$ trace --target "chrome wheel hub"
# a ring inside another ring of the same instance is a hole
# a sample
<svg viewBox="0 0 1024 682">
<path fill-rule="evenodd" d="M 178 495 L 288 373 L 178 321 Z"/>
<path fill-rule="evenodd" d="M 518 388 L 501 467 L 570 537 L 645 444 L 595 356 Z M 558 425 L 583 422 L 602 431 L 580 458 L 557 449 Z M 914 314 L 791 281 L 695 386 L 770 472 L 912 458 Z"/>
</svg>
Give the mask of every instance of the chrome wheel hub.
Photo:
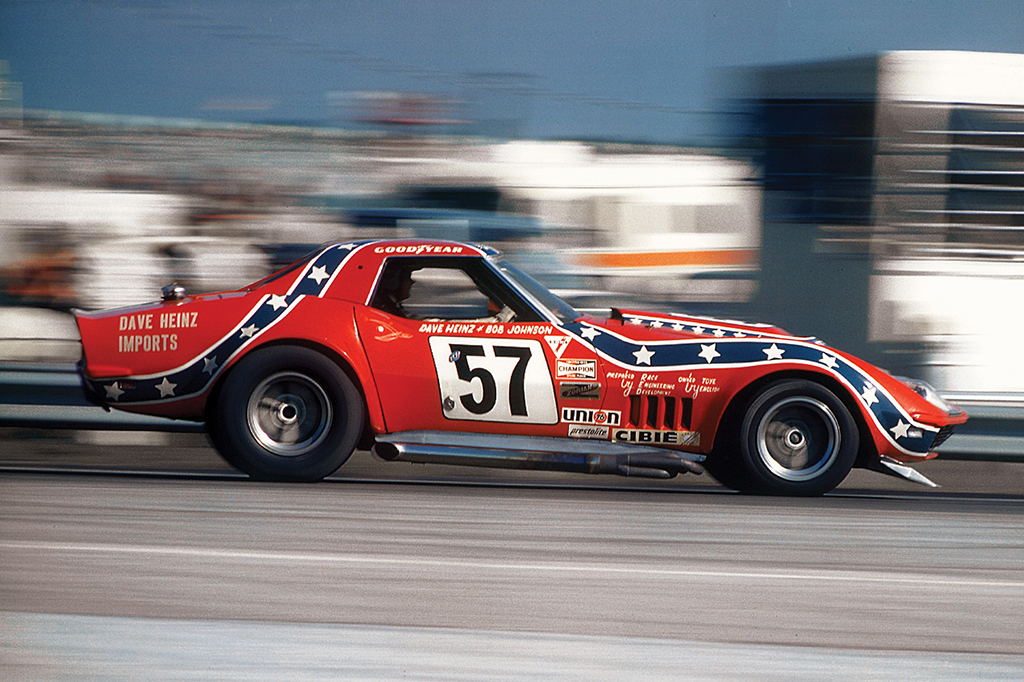
<svg viewBox="0 0 1024 682">
<path fill-rule="evenodd" d="M 246 411 L 248 427 L 254 439 L 266 450 L 276 455 L 288 457 L 300 456 L 313 450 L 327 437 L 333 420 L 333 412 L 327 393 L 317 381 L 306 375 L 296 372 L 280 372 L 264 379 L 251 394 Z"/>
<path fill-rule="evenodd" d="M 838 420 L 830 408 L 821 401 L 806 396 L 795 396 L 780 401 L 772 406 L 760 421 L 756 434 L 758 456 L 767 469 L 780 478 L 790 481 L 802 481 L 812 479 L 829 468 L 838 455 L 841 439 L 841 431 Z"/>
</svg>

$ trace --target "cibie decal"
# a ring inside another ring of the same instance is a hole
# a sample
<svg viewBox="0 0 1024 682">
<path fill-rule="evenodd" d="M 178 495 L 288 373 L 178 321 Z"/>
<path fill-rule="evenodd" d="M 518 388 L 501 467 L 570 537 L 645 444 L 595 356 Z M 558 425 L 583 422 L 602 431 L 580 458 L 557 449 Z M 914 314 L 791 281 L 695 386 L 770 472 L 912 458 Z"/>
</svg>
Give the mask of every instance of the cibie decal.
<svg viewBox="0 0 1024 682">
<path fill-rule="evenodd" d="M 444 416 L 448 419 L 501 422 L 553 424 L 559 422 L 553 384 L 541 343 L 533 339 L 518 339 L 433 336 L 428 339 L 439 386 Z"/>
<path fill-rule="evenodd" d="M 561 416 L 563 422 L 585 424 L 591 424 L 617 426 L 621 423 L 621 412 L 617 411 L 574 408 L 562 408 Z"/>
<path fill-rule="evenodd" d="M 560 379 L 597 379 L 597 364 L 595 359 L 558 359 L 556 362 L 556 376 Z"/>
<path fill-rule="evenodd" d="M 581 399 L 592 400 L 599 399 L 601 394 L 601 384 L 596 382 L 561 382 L 559 385 L 559 394 L 562 399 Z"/>
<path fill-rule="evenodd" d="M 596 439 L 607 440 L 609 437 L 609 426 L 571 424 L 568 428 L 567 436 L 571 438 Z"/>
<path fill-rule="evenodd" d="M 615 429 L 612 433 L 612 440 L 616 442 L 641 443 L 690 446 L 700 446 L 700 433 L 693 431 L 671 431 L 628 429 Z"/>
<path fill-rule="evenodd" d="M 571 338 L 567 336 L 544 336 L 545 340 L 556 357 L 556 358 L 560 358 L 563 353 L 570 342 Z"/>
</svg>

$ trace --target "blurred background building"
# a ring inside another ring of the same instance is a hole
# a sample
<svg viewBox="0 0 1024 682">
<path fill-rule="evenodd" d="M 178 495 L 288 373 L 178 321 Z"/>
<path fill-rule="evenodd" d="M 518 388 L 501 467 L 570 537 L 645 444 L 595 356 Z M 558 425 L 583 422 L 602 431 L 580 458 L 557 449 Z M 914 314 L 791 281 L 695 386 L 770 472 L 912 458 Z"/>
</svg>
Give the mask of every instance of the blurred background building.
<svg viewBox="0 0 1024 682">
<path fill-rule="evenodd" d="M 1015 310 L 1024 288 L 1024 55 L 947 52 L 892 52 L 869 58 L 769 68 L 748 74 L 752 95 L 749 104 L 754 122 L 752 140 L 760 155 L 765 192 L 761 278 L 756 311 L 796 332 L 815 332 L 892 370 L 925 376 L 950 391 L 1008 393 L 1024 391 L 1024 364 L 1014 350 L 1024 326 Z"/>
</svg>

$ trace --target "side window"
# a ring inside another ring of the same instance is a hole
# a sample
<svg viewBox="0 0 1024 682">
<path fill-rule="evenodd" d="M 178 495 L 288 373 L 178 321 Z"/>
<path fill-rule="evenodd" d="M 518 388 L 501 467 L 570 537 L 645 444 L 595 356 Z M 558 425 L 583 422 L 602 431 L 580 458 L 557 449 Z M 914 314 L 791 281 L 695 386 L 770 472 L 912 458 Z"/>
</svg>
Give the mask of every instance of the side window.
<svg viewBox="0 0 1024 682">
<path fill-rule="evenodd" d="M 489 298 L 480 291 L 474 281 L 463 270 L 433 267 L 426 267 L 418 270 L 413 274 L 414 283 L 405 307 L 414 317 L 424 319 L 428 318 L 464 320 L 488 317 L 497 312 Z"/>
<path fill-rule="evenodd" d="M 461 268 L 432 266 L 428 264 L 420 264 L 413 260 L 395 258 L 387 263 L 378 283 L 371 305 L 388 313 L 412 319 L 462 320 L 508 322 L 515 319 L 515 313 L 496 296 L 488 296 L 467 272 Z"/>
</svg>

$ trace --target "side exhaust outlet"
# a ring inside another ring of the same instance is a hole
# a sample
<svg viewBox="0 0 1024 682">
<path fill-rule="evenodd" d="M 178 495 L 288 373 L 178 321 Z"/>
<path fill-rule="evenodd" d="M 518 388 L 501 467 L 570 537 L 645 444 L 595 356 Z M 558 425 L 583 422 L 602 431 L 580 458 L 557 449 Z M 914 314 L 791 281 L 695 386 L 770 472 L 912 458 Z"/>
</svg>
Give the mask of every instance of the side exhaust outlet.
<svg viewBox="0 0 1024 682">
<path fill-rule="evenodd" d="M 477 434 L 458 434 L 443 432 L 404 432 L 380 437 L 373 448 L 374 454 L 383 460 L 496 468 L 556 471 L 663 479 L 670 479 L 679 474 L 702 474 L 704 470 L 700 463 L 705 456 L 646 447 L 599 442 L 567 442 L 563 439 L 521 436 L 485 436 Z"/>
</svg>

